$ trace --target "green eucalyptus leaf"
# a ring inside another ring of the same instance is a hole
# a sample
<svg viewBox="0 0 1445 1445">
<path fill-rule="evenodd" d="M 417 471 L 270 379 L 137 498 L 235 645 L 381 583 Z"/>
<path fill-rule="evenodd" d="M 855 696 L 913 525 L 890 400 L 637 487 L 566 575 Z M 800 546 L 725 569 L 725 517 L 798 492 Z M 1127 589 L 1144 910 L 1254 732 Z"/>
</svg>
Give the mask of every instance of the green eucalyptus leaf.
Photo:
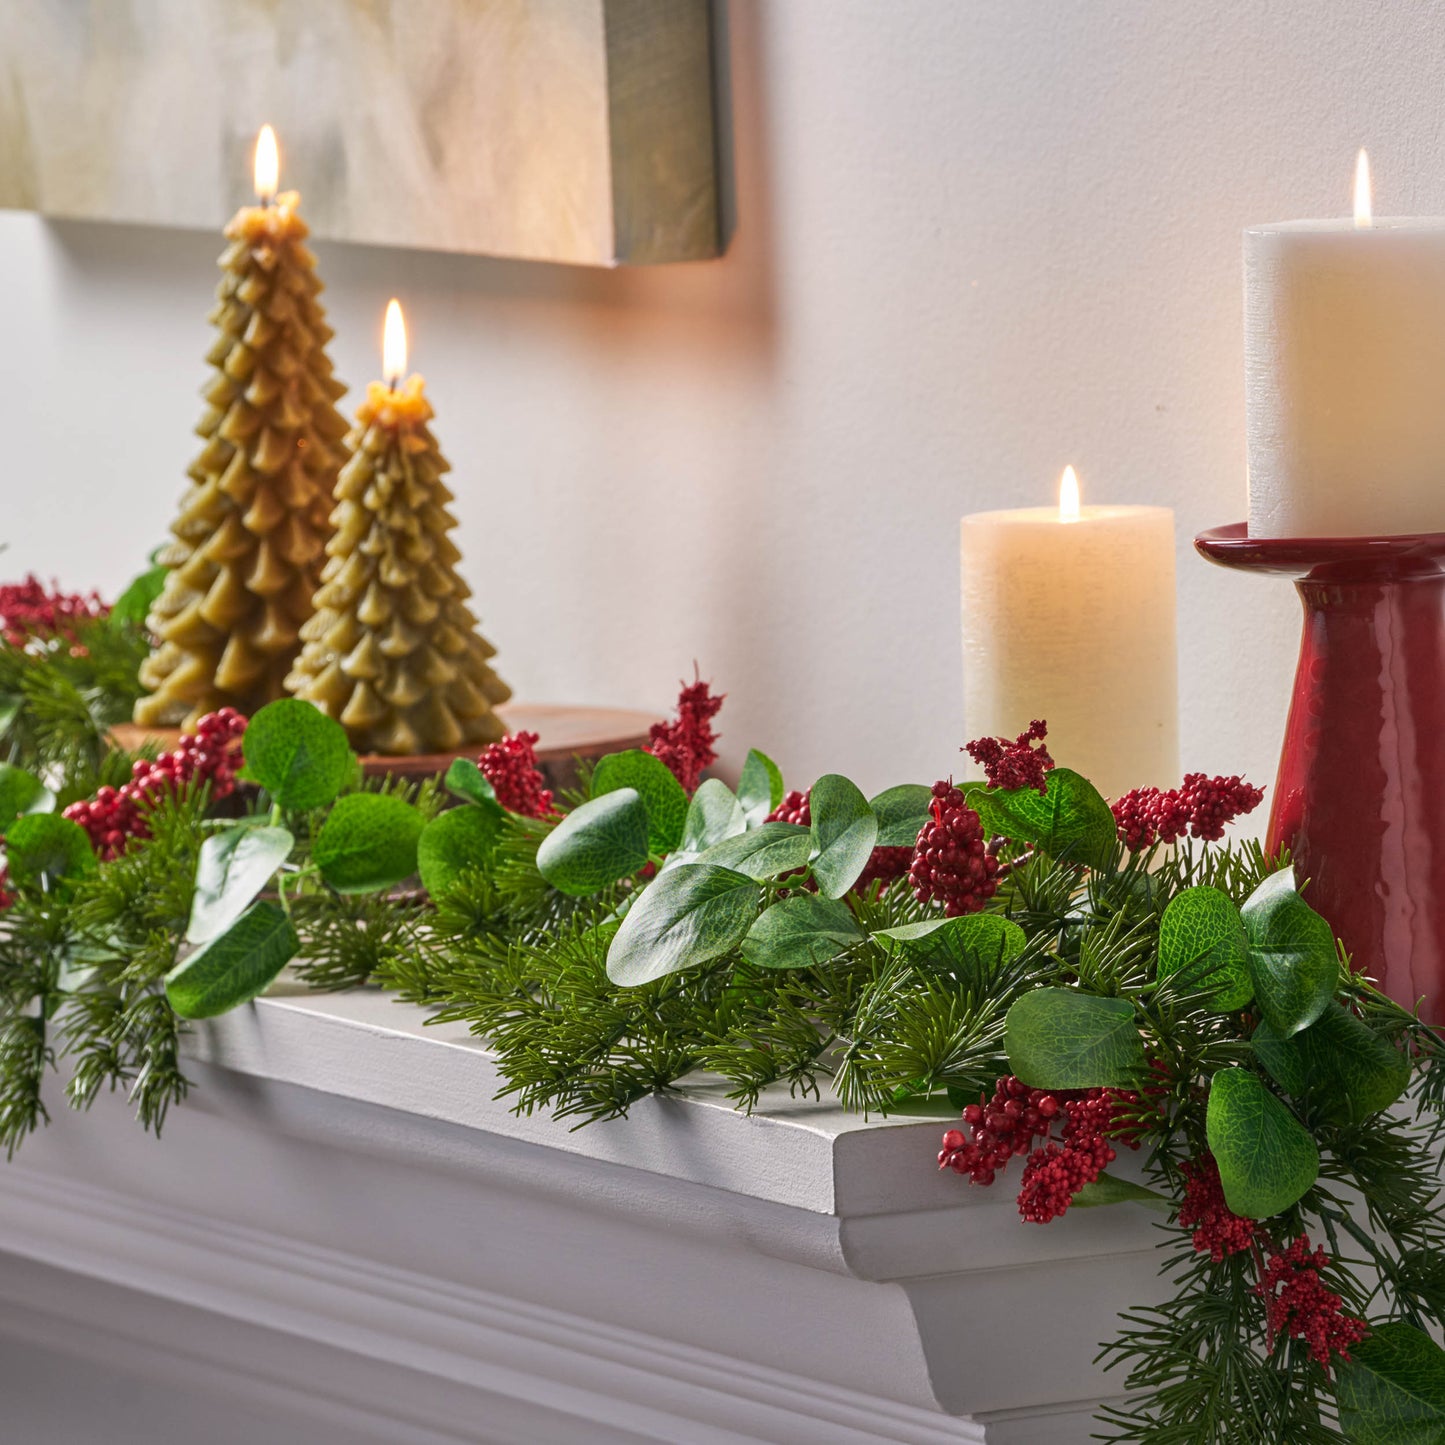
<svg viewBox="0 0 1445 1445">
<path fill-rule="evenodd" d="M 137 627 L 144 626 L 150 610 L 163 591 L 168 572 L 165 566 L 159 565 L 150 568 L 133 579 L 125 588 L 112 606 L 109 616 L 111 621 Z"/>
<path fill-rule="evenodd" d="M 742 956 L 756 966 L 772 969 L 784 969 L 827 963 L 860 942 L 865 935 L 845 902 L 822 897 L 813 893 L 797 893 L 776 903 L 758 916 L 741 945 Z"/>
<path fill-rule="evenodd" d="M 1265 1020 L 1261 1020 L 1251 1037 L 1251 1045 L 1253 1052 L 1275 1083 L 1292 1097 L 1299 1098 L 1305 1093 L 1307 1086 L 1307 1073 L 1298 1046 L 1298 1036 L 1284 1037 Z"/>
<path fill-rule="evenodd" d="M 736 870 L 758 880 L 771 879 L 805 867 L 811 855 L 812 835 L 808 828 L 783 822 L 770 822 L 718 842 L 691 861 L 707 862 Z"/>
<path fill-rule="evenodd" d="M 931 820 L 932 789 L 920 784 L 902 784 L 886 790 L 869 801 L 878 822 L 879 826 L 876 847 L 911 847 L 915 845 L 920 831 Z"/>
<path fill-rule="evenodd" d="M 19 883 L 35 883 L 44 878 L 52 880 L 86 875 L 95 872 L 96 864 L 91 842 L 85 831 L 75 822 L 53 813 L 30 813 L 10 824 L 5 834 L 6 861 L 12 878 Z"/>
<path fill-rule="evenodd" d="M 443 782 L 450 793 L 466 802 L 485 806 L 489 805 L 500 806 L 493 786 L 473 760 L 458 757 L 451 762 Z"/>
<path fill-rule="evenodd" d="M 186 937 L 191 943 L 202 943 L 224 932 L 237 920 L 291 854 L 295 839 L 287 829 L 268 826 L 236 826 L 210 835 L 200 847 L 191 911 Z"/>
<path fill-rule="evenodd" d="M 756 916 L 761 894 L 760 886 L 746 875 L 705 863 L 687 863 L 663 873 L 637 898 L 616 932 L 608 952 L 607 976 L 615 985 L 630 986 L 644 984 L 681 969 L 705 963 L 730 951 L 745 938 Z"/>
<path fill-rule="evenodd" d="M 56 800 L 54 793 L 37 777 L 21 768 L 8 764 L 0 764 L 0 835 L 18 817 L 29 814 L 53 812 Z"/>
<path fill-rule="evenodd" d="M 969 806 L 977 810 L 987 833 L 1004 835 L 1014 841 L 1032 843 L 1055 860 L 1080 862 L 1098 870 L 1111 866 L 1116 850 L 1117 826 L 1108 804 L 1092 783 L 1070 769 L 1056 767 L 1046 774 L 1046 792 L 1041 795 L 1035 788 L 997 789 L 976 785 L 966 790 Z"/>
<path fill-rule="evenodd" d="M 370 893 L 393 887 L 417 871 L 419 841 L 427 822 L 415 806 L 399 797 L 374 793 L 355 793 L 337 800 L 313 840 L 312 854 L 324 881 L 339 893 Z"/>
<path fill-rule="evenodd" d="M 311 704 L 294 698 L 283 698 L 264 706 L 251 719 L 242 740 L 246 776 L 266 790 L 275 802 L 290 810 L 316 809 L 332 801 L 352 777 L 354 760 L 344 728 Z"/>
<path fill-rule="evenodd" d="M 183 1018 L 196 1019 L 216 1016 L 253 999 L 265 990 L 299 949 L 299 940 L 287 914 L 278 904 L 262 901 L 254 904 L 224 932 L 210 939 L 168 973 L 165 982 L 166 995 L 174 1011 Z"/>
<path fill-rule="evenodd" d="M 1251 1069 L 1230 1066 L 1213 1074 L 1206 1113 L 1206 1139 L 1218 1165 L 1226 1202 L 1235 1213 L 1251 1219 L 1268 1219 L 1295 1204 L 1314 1184 L 1319 1172 L 1319 1153 L 1313 1138 L 1286 1106 Z"/>
<path fill-rule="evenodd" d="M 687 794 L 673 772 L 657 756 L 641 750 L 630 750 L 608 755 L 599 760 L 592 774 L 590 790 L 594 799 L 624 787 L 635 789 L 640 795 L 647 809 L 649 829 L 649 849 L 655 856 L 672 852 L 681 841 L 689 806 Z"/>
<path fill-rule="evenodd" d="M 680 851 L 690 855 L 698 855 L 727 839 L 743 833 L 748 826 L 742 803 L 720 779 L 704 779 L 693 796 L 687 811 Z"/>
<path fill-rule="evenodd" d="M 810 806 L 814 850 L 813 873 L 820 893 L 825 897 L 837 899 L 845 895 L 861 875 L 876 845 L 879 828 L 878 820 L 864 795 L 851 781 L 840 775 L 829 774 L 819 779 L 811 791 Z"/>
<path fill-rule="evenodd" d="M 1280 1034 L 1287 1037 L 1308 1027 L 1324 1012 L 1338 985 L 1339 967 L 1334 935 L 1328 923 L 1306 903 L 1296 888 L 1292 867 L 1283 868 L 1263 881 L 1241 909 L 1250 944 L 1249 964 L 1260 1012 Z"/>
<path fill-rule="evenodd" d="M 1392 1105 L 1408 1087 L 1411 1067 L 1408 1057 L 1349 1010 L 1332 1000 L 1316 1022 L 1292 1037 L 1303 1071 L 1306 1090 L 1334 1119 L 1357 1124 Z"/>
<path fill-rule="evenodd" d="M 739 800 L 743 808 L 748 827 L 753 828 L 761 825 L 767 817 L 781 802 L 785 792 L 783 775 L 773 760 L 759 750 L 753 749 L 747 755 L 741 772 L 738 790 Z"/>
<path fill-rule="evenodd" d="M 1239 910 L 1227 894 L 1213 887 L 1200 886 L 1183 889 L 1168 904 L 1159 923 L 1158 976 L 1161 981 L 1183 971 L 1190 986 L 1213 987 L 1213 1008 L 1220 1013 L 1242 1009 L 1253 998 L 1253 984 L 1249 969 L 1249 939 Z"/>
<path fill-rule="evenodd" d="M 954 973 L 963 982 L 975 986 L 988 984 L 1002 966 L 1022 952 L 1027 942 L 1026 933 L 1016 922 L 991 913 L 977 913 L 955 918 L 932 918 L 879 931 L 872 936 L 888 947 L 905 952 L 920 964 Z"/>
<path fill-rule="evenodd" d="M 1405 1322 L 1398 1321 L 1373 1326 L 1368 1336 L 1350 1349 L 1350 1358 L 1338 1360 L 1335 1390 L 1341 1429 L 1353 1445 L 1445 1445 L 1445 1352 L 1424 1332 Z"/>
<path fill-rule="evenodd" d="M 435 899 L 454 887 L 466 870 L 484 868 L 491 856 L 503 822 L 504 811 L 498 803 L 492 801 L 463 805 L 443 812 L 425 825 L 417 841 L 417 869 L 424 887 Z"/>
<path fill-rule="evenodd" d="M 1167 1196 L 1146 1186 L 1102 1172 L 1093 1183 L 1087 1184 L 1072 1196 L 1072 1207 L 1100 1207 L 1123 1202 L 1135 1202 L 1166 1210 L 1172 1209 L 1173 1203 Z"/>
<path fill-rule="evenodd" d="M 537 857 L 538 872 L 558 890 L 574 896 L 587 896 L 639 871 L 649 858 L 649 819 L 646 805 L 636 788 L 624 787 L 588 801 L 572 811 L 542 840 Z"/>
<path fill-rule="evenodd" d="M 1005 1023 L 1005 1046 L 1013 1073 L 1032 1088 L 1084 1088 L 1127 1085 L 1134 1081 L 1146 1061 L 1133 1005 L 1124 999 L 1089 995 L 1072 988 L 1045 987 L 1023 994 L 1009 1009 Z"/>
</svg>

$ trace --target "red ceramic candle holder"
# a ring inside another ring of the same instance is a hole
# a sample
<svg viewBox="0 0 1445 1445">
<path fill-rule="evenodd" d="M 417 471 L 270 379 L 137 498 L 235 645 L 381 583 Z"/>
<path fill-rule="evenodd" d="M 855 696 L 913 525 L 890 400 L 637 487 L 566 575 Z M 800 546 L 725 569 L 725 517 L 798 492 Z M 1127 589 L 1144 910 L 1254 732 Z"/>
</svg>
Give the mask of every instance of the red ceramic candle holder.
<svg viewBox="0 0 1445 1445">
<path fill-rule="evenodd" d="M 1304 607 L 1303 636 L 1268 829 L 1267 847 L 1289 847 L 1308 900 L 1332 925 L 1360 970 L 1372 976 L 1391 997 L 1435 1023 L 1445 1018 L 1445 534 L 1353 538 L 1251 539 L 1242 523 L 1201 532 L 1194 545 L 1206 559 L 1226 567 L 1294 579 Z"/>
</svg>

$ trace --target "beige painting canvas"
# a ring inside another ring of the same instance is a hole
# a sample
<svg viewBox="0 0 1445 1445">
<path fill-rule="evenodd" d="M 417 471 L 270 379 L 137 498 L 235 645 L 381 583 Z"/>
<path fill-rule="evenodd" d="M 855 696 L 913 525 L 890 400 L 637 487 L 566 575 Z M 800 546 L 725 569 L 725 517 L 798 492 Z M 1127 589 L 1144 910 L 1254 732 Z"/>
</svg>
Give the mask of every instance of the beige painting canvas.
<svg viewBox="0 0 1445 1445">
<path fill-rule="evenodd" d="M 710 256 L 719 249 L 708 0 L 5 0 L 0 6 L 0 205 L 60 217 L 213 228 L 251 196 L 250 153 L 259 125 L 271 122 L 282 139 L 282 185 L 300 191 L 309 225 L 322 238 L 586 264 L 652 263 Z"/>
</svg>

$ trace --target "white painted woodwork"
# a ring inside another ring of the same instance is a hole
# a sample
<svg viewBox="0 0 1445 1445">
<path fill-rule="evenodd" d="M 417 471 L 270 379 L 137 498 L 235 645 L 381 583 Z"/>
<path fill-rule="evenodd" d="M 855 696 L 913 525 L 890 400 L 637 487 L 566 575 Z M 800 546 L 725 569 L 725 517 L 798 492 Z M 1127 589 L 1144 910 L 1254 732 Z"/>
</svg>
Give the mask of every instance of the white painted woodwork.
<svg viewBox="0 0 1445 1445">
<path fill-rule="evenodd" d="M 939 1121 L 863 1121 L 824 1103 L 777 1098 L 748 1118 L 707 1087 L 637 1106 L 631 1119 L 577 1130 L 507 1111 L 489 1055 L 458 1028 L 425 1028 L 421 1013 L 376 993 L 273 998 L 198 1030 L 189 1044 L 195 1088 L 158 1142 L 141 1134 L 119 1099 L 103 1099 L 89 1116 L 62 1115 L 0 1175 L 0 1395 L 37 1445 L 360 1441 L 722 1445 L 759 1440 L 796 1445 L 1084 1445 L 1093 1402 L 1112 1388 L 1090 1362 L 1118 1307 L 1158 1297 L 1150 1216 L 1134 1206 L 1076 1214 L 1043 1229 L 1018 1222 L 1011 1189 L 979 1190 L 931 1169 Z"/>
</svg>

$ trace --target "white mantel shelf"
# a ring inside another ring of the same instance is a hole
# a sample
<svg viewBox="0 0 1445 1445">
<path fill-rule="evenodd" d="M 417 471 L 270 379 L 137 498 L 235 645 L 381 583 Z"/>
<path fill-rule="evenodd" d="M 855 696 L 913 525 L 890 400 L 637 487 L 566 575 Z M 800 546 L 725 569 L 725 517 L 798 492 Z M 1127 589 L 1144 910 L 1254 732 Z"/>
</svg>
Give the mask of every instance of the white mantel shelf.
<svg viewBox="0 0 1445 1445">
<path fill-rule="evenodd" d="M 196 1030 L 186 1042 L 194 1088 L 157 1141 L 142 1134 L 117 1098 L 57 1119 L 0 1173 L 0 1334 L 0 1393 L 33 1415 L 37 1445 L 149 1445 L 472 1441 L 511 1445 L 736 1445 L 755 1440 L 790 1445 L 1085 1445 L 1095 1404 L 1117 1386 L 1091 1363 L 1119 1308 L 1159 1298 L 1153 1216 L 1133 1205 L 1074 1213 L 1046 1228 L 1019 1223 L 1010 1186 L 981 1190 L 931 1168 L 942 1120 L 863 1120 L 824 1102 L 770 1096 L 748 1117 L 708 1083 L 635 1106 L 630 1118 L 572 1130 L 543 1115 L 519 1117 L 495 1097 L 500 1081 L 488 1052 L 457 1026 L 426 1027 L 422 1013 L 371 990 L 347 994 L 276 996 Z"/>
</svg>

